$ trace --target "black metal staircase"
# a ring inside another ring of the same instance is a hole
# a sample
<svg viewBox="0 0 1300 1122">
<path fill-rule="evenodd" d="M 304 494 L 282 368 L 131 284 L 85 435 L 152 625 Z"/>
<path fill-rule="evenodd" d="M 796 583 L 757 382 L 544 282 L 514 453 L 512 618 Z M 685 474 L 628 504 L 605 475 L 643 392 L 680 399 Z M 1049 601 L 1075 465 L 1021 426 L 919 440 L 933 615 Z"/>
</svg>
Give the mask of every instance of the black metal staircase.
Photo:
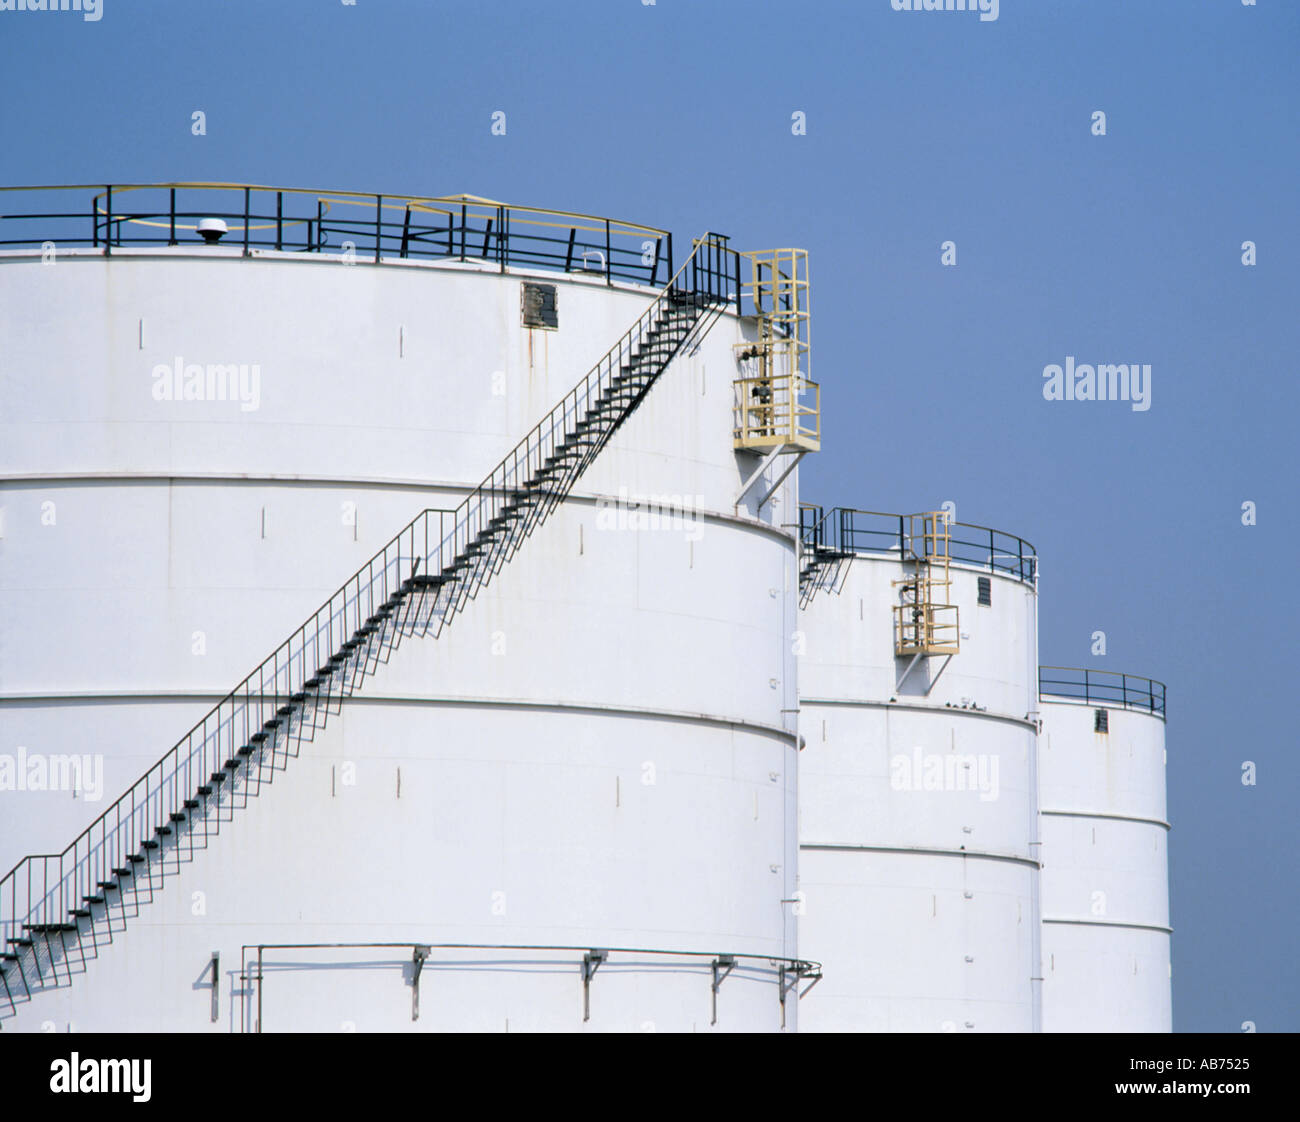
<svg viewBox="0 0 1300 1122">
<path fill-rule="evenodd" d="M 427 510 L 418 515 L 62 853 L 24 857 L 0 882 L 0 1021 L 43 989 L 65 984 L 152 899 L 167 877 L 276 777 L 407 636 L 438 636 L 545 520 L 643 399 L 673 358 L 704 335 L 725 306 L 738 301 L 735 254 L 721 237 L 707 234 L 650 306 L 582 381 L 526 436 L 455 510 Z"/>
<path fill-rule="evenodd" d="M 853 556 L 853 552 L 842 546 L 843 534 L 828 534 L 827 519 L 838 512 L 838 507 L 827 513 L 822 507 L 811 504 L 800 504 L 800 526 L 801 558 L 799 580 L 800 607 L 805 607 L 820 589 L 837 589 L 842 568 Z"/>
</svg>

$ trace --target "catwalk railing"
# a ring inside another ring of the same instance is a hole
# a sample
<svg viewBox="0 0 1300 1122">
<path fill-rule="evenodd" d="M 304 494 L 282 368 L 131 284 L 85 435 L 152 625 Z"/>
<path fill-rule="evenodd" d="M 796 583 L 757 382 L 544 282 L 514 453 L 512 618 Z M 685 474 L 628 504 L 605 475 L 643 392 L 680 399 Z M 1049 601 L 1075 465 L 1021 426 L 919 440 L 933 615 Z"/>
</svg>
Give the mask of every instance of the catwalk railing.
<svg viewBox="0 0 1300 1122">
<path fill-rule="evenodd" d="M 801 536 L 807 550 L 849 555 L 860 554 L 904 555 L 910 547 L 906 515 L 841 508 L 826 509 L 806 504 L 800 511 Z M 1032 583 L 1037 575 L 1037 556 L 1033 545 L 1019 537 L 984 526 L 953 521 L 949 523 L 949 557 L 952 563 L 979 567 Z"/>
<path fill-rule="evenodd" d="M 1041 666 L 1039 670 L 1039 696 L 1047 701 L 1053 698 L 1072 700 L 1103 707 L 1116 706 L 1131 709 L 1145 710 L 1163 719 L 1166 715 L 1166 687 L 1164 683 L 1144 677 L 1118 672 L 1094 669 L 1053 666 Z"/>
<path fill-rule="evenodd" d="M 358 262 L 426 260 L 486 263 L 504 272 L 508 268 L 553 270 L 651 286 L 661 286 L 675 271 L 672 236 L 667 230 L 611 218 L 502 203 L 473 196 L 421 197 L 219 183 L 169 183 L 20 187 L 0 188 L 0 250 L 32 250 L 97 249 L 110 257 L 115 250 L 183 246 L 201 252 L 205 245 L 337 256 Z M 731 254 L 732 282 L 739 290 L 739 255 Z"/>
</svg>

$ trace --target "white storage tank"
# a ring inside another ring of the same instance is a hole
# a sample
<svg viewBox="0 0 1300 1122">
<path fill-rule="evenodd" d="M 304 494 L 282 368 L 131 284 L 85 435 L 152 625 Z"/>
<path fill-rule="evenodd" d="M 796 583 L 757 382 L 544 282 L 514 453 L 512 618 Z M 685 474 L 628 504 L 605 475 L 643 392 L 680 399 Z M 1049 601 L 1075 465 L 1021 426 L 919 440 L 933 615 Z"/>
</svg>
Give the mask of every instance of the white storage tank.
<svg viewBox="0 0 1300 1122">
<path fill-rule="evenodd" d="M 797 597 L 796 472 L 759 513 L 736 495 L 756 458 L 732 451 L 734 345 L 753 336 L 733 302 L 707 305 L 718 318 L 672 358 L 566 498 L 439 638 L 407 638 L 329 725 L 222 814 L 220 832 L 192 828 L 208 807 L 178 802 L 202 773 L 164 775 L 137 796 L 184 815 L 127 878 L 77 862 L 133 807 L 114 801 L 422 509 L 455 508 L 644 315 L 686 253 L 652 227 L 484 202 L 235 190 L 83 190 L 0 206 L 0 213 L 85 214 L 26 225 L 32 247 L 0 253 L 0 617 L 0 751 L 25 778 L 0 791 L 0 874 L 34 853 L 54 855 L 0 886 L 0 920 L 10 953 L 37 955 L 36 971 L 6 959 L 0 1028 L 65 1030 L 794 1029 L 801 962 L 795 938 L 797 683 L 790 643 Z M 718 239 L 694 257 L 680 290 L 733 298 L 735 255 Z M 55 913 L 82 904 L 92 917 L 70 922 Z"/>
<path fill-rule="evenodd" d="M 961 522 L 948 525 L 946 588 L 940 590 L 952 628 L 939 642 L 949 653 L 898 655 L 895 618 L 906 597 L 922 523 L 903 516 L 853 510 L 805 508 L 804 529 L 816 566 L 802 615 L 800 809 L 800 947 L 823 964 L 825 976 L 803 1008 L 802 1028 L 823 1031 L 1031 1031 L 1038 1026 L 1037 780 L 1035 773 L 1037 687 L 1036 558 L 1032 545 L 1014 536 Z"/>
<path fill-rule="evenodd" d="M 1043 863 L 1043 1026 L 1046 1032 L 1171 1032 L 1171 935 L 1168 886 L 1168 824 L 1166 807 L 1165 686 L 1154 680 L 1121 673 L 1051 666 L 1042 668 L 1042 732 L 1040 739 Z"/>
</svg>

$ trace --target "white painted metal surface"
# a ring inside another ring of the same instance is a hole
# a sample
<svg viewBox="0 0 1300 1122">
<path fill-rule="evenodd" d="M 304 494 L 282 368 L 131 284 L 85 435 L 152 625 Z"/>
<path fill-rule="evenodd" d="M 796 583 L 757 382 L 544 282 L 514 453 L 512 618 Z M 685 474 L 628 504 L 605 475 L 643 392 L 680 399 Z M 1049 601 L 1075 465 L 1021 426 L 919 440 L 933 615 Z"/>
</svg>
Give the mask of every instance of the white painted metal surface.
<svg viewBox="0 0 1300 1122">
<path fill-rule="evenodd" d="M 839 593 L 819 591 L 802 615 L 807 651 L 801 661 L 801 726 L 806 742 L 800 761 L 800 945 L 805 954 L 824 963 L 825 978 L 801 1011 L 804 1030 L 923 1031 L 1031 1031 L 1036 1027 L 1035 944 L 1035 823 L 1036 593 L 1032 585 L 1003 575 L 991 575 L 992 606 L 977 606 L 978 570 L 953 565 L 953 601 L 960 609 L 961 650 L 948 665 L 932 655 L 903 679 L 908 661 L 894 656 L 891 614 L 903 568 L 895 558 L 861 555 L 850 564 Z"/>
<path fill-rule="evenodd" d="M 1165 721 L 1147 711 L 1107 705 L 1109 732 L 1094 732 L 1095 704 L 1045 698 L 1042 705 L 1043 731 L 1040 740 L 1043 839 L 1044 1031 L 1171 1032 L 1170 934 L 1166 798 Z"/>
<path fill-rule="evenodd" d="M 790 639 L 796 609 L 795 476 L 757 520 L 731 504 L 753 461 L 731 451 L 733 347 L 743 327 L 726 315 L 694 354 L 677 359 L 564 505 L 443 637 L 404 645 L 356 702 L 177 875 L 71 986 L 25 1006 L 4 1028 L 218 1030 L 254 1028 L 257 984 L 238 974 L 242 948 L 266 944 L 470 943 L 629 948 L 657 954 L 613 953 L 591 981 L 591 1021 L 583 1021 L 581 952 L 433 951 L 421 975 L 422 1018 L 411 1022 L 410 948 L 268 953 L 262 971 L 266 1029 L 710 1029 L 711 957 L 670 960 L 658 952 L 706 950 L 794 958 L 796 674 Z M 0 791 L 0 866 L 63 847 L 420 508 L 452 506 L 583 375 L 649 302 L 650 291 L 546 274 L 559 288 L 559 331 L 520 327 L 520 276 L 464 266 L 354 265 L 260 254 L 248 261 L 227 250 L 61 255 L 55 266 L 10 256 L 0 263 L 0 453 L 4 514 L 0 577 L 0 754 L 85 754 L 93 763 L 76 789 Z M 779 1003 L 775 966 L 740 963 L 719 989 L 717 1029 L 794 1029 L 796 1002 Z M 236 367 L 205 387 L 206 400 L 166 400 L 169 367 Z M 220 952 L 220 1016 L 210 1020 L 209 962 Z M 646 501 L 686 508 L 685 519 L 645 507 Z"/>
</svg>

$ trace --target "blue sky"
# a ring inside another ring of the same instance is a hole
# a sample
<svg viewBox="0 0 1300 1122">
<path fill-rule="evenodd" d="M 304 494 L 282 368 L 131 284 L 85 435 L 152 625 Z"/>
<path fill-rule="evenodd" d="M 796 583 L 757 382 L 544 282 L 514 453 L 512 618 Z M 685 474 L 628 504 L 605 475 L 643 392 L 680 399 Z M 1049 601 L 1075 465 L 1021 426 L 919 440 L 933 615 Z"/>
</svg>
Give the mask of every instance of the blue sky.
<svg viewBox="0 0 1300 1122">
<path fill-rule="evenodd" d="M 217 180 L 425 195 L 466 192 L 527 204 L 614 215 L 692 235 L 720 229 L 742 248 L 797 244 L 810 250 L 813 282 L 813 367 L 827 406 L 824 450 L 803 472 L 806 499 L 873 509 L 917 510 L 955 501 L 959 517 L 1028 537 L 1042 556 L 1042 661 L 1143 673 L 1168 682 L 1175 1028 L 1183 1031 L 1300 1030 L 1300 984 L 1291 932 L 1297 922 L 1297 745 L 1290 705 L 1300 622 L 1292 566 L 1300 536 L 1285 504 L 1294 496 L 1299 276 L 1300 5 L 1290 0 L 1002 0 L 996 22 L 965 13 L 897 13 L 887 0 L 486 2 L 104 0 L 104 16 L 0 12 L 0 178 L 5 184 Z M 1072 355 L 1079 361 L 1151 364 L 1153 407 L 1043 400 L 1041 370 Z M 957 267 L 940 266 L 940 242 L 957 242 Z M 1107 632 L 1109 655 L 1090 656 L 1092 631 Z M 1258 265 L 1240 264 L 1244 240 L 1258 243 Z M 1257 763 L 1258 785 L 1241 785 L 1242 761 Z M 1241 525 L 1242 502 L 1257 503 L 1258 525 Z M 1107 136 L 1091 135 L 1093 111 L 1107 113 Z M 190 134 L 193 111 L 207 114 L 207 136 Z M 490 116 L 505 111 L 507 135 L 491 136 Z M 792 112 L 806 113 L 807 135 L 791 135 Z"/>
</svg>

